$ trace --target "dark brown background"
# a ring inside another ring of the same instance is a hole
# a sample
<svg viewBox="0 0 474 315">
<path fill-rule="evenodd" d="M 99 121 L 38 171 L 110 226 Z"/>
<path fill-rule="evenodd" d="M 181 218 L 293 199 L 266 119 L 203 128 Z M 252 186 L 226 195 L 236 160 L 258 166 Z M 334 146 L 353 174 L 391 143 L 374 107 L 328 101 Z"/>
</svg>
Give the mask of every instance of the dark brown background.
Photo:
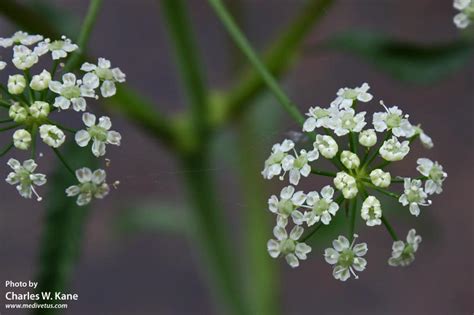
<svg viewBox="0 0 474 315">
<path fill-rule="evenodd" d="M 341 283 L 332 279 L 329 267 L 317 251 L 297 271 L 281 266 L 283 292 L 281 298 L 284 314 L 473 314 L 473 222 L 472 191 L 474 71 L 472 64 L 449 78 L 429 86 L 413 86 L 396 81 L 359 60 L 343 54 L 329 53 L 315 55 L 308 50 L 289 74 L 285 82 L 286 90 L 303 109 L 315 104 L 328 104 L 339 87 L 358 85 L 365 81 L 369 82 L 375 95 L 410 112 L 413 120 L 422 122 L 425 129 L 435 140 L 435 148 L 426 155 L 440 161 L 449 174 L 443 195 L 435 197 L 433 206 L 423 210 L 420 218 L 396 224 L 400 234 L 414 225 L 424 238 L 415 264 L 406 269 L 390 269 L 385 263 L 391 242 L 383 228 L 362 232 L 361 237 L 369 243 L 369 267 L 358 280 Z M 110 155 L 113 161 L 109 176 L 122 182 L 120 189 L 103 202 L 96 202 L 88 225 L 81 258 L 75 273 L 71 291 L 80 294 L 80 302 L 71 303 L 67 315 L 124 314 L 215 314 L 193 246 L 182 238 L 167 234 L 152 232 L 118 237 L 113 228 L 116 215 L 124 203 L 154 199 L 170 204 L 184 204 L 184 196 L 180 173 L 169 154 L 148 137 L 119 117 L 114 117 L 115 128 L 123 133 L 124 141 L 120 150 L 113 148 Z M 107 0 L 104 5 L 90 45 L 92 54 L 108 57 L 127 74 L 128 83 L 163 105 L 161 110 L 171 113 L 179 111 L 184 103 L 157 2 L 150 0 Z M 399 38 L 426 43 L 452 40 L 459 35 L 452 22 L 454 12 L 451 1 L 431 0 L 401 1 L 389 0 L 340 0 L 328 13 L 321 24 L 306 41 L 308 47 L 336 32 L 353 28 L 382 31 Z M 21 199 L 9 185 L 0 184 L 1 204 L 0 215 L 0 280 L 28 280 L 33 278 L 44 211 L 40 204 Z M 225 87 L 231 83 L 231 58 L 227 48 L 228 40 L 220 25 L 204 1 L 188 1 L 207 67 L 210 85 Z M 256 47 L 263 48 L 297 11 L 303 1 L 295 0 L 244 0 L 245 30 Z M 239 190 L 225 189 L 223 203 L 234 221 L 239 217 Z M 212 172 L 227 183 L 233 175 L 225 154 Z M 57 5 L 80 15 L 85 13 L 86 0 L 55 1 Z M 277 128 L 277 140 L 295 125 L 288 121 Z M 15 30 L 0 17 L 1 37 Z M 0 169 L 0 176 L 5 177 L 8 171 L 5 166 Z M 422 154 L 418 148 L 413 155 Z"/>
</svg>

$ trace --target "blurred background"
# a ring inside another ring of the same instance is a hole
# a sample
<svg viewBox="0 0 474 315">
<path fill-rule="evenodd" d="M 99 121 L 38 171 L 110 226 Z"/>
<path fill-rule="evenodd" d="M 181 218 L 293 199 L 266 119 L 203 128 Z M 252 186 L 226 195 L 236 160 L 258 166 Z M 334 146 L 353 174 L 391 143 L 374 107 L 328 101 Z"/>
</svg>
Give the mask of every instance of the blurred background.
<svg viewBox="0 0 474 315">
<path fill-rule="evenodd" d="M 439 161 L 448 173 L 443 194 L 434 196 L 432 206 L 423 209 L 419 219 L 408 215 L 395 204 L 389 211 L 398 234 L 403 237 L 412 226 L 424 237 L 415 263 L 407 268 L 391 268 L 386 263 L 393 242 L 383 227 L 369 229 L 358 224 L 359 239 L 368 243 L 368 269 L 360 274 L 360 279 L 341 283 L 333 279 L 330 266 L 322 258 L 323 249 L 338 232 L 338 225 L 315 236 L 311 256 L 293 271 L 280 259 L 266 262 L 275 273 L 266 290 L 273 292 L 274 314 L 473 314 L 473 248 L 474 243 L 472 206 L 474 89 L 474 66 L 471 49 L 459 44 L 463 36 L 451 21 L 455 13 L 451 1 L 433 0 L 400 1 L 392 0 L 339 0 L 325 10 L 324 15 L 303 42 L 291 67 L 282 77 L 283 88 L 304 113 L 310 106 L 330 104 L 339 87 L 354 87 L 368 81 L 375 98 L 400 107 L 434 139 L 435 147 L 427 152 L 418 143 L 405 161 L 391 167 L 393 172 L 402 175 L 415 174 L 416 157 L 424 156 Z M 212 167 L 201 169 L 183 168 L 174 155 L 152 136 L 111 106 L 114 128 L 122 133 L 122 146 L 107 151 L 112 162 L 108 172 L 109 181 L 120 180 L 120 188 L 103 201 L 95 202 L 86 215 L 79 256 L 75 261 L 67 291 L 80 294 L 80 301 L 70 303 L 65 315 L 227 314 L 218 289 L 212 289 L 212 281 L 193 232 L 193 210 L 183 181 L 188 175 L 213 178 L 217 183 L 219 205 L 225 215 L 224 229 L 230 234 L 235 264 L 242 270 L 234 275 L 241 280 L 248 264 L 245 241 L 248 231 L 246 212 L 250 202 L 242 188 L 242 156 L 251 156 L 260 170 L 272 144 L 280 141 L 298 127 L 281 109 L 272 95 L 262 93 L 252 104 L 246 114 L 218 132 L 212 144 Z M 186 103 L 159 0 L 105 0 L 88 47 L 88 55 L 106 57 L 127 74 L 127 84 L 153 101 L 161 112 L 172 115 L 185 109 Z M 36 278 L 47 205 L 20 198 L 12 187 L 4 183 L 0 187 L 2 204 L 0 214 L 0 280 L 31 280 Z M 248 64 L 232 43 L 218 19 L 205 1 L 186 1 L 206 73 L 206 85 L 224 91 L 236 82 L 236 72 Z M 259 51 L 265 50 L 301 11 L 307 0 L 228 0 L 227 4 L 231 7 L 246 35 Z M 70 0 L 44 1 L 16 1 L 64 24 L 64 33 L 73 34 L 87 10 L 88 1 Z M 283 185 L 279 181 L 265 182 L 255 174 L 261 222 L 264 235 L 271 237 L 270 224 L 274 218 L 267 210 L 266 199 Z M 0 36 L 6 37 L 19 28 L 0 14 Z M 325 177 L 303 181 L 304 190 L 317 189 L 330 182 Z M 41 165 L 52 171 L 58 162 L 47 152 Z M 378 50 L 376 33 L 394 49 Z M 20 311 L 0 310 L 1 314 L 27 314 Z M 4 178 L 9 171 L 5 165 L 0 171 Z M 2 135 L 0 140 L 3 144 L 10 135 Z M 259 248 L 266 256 L 266 247 Z"/>
</svg>

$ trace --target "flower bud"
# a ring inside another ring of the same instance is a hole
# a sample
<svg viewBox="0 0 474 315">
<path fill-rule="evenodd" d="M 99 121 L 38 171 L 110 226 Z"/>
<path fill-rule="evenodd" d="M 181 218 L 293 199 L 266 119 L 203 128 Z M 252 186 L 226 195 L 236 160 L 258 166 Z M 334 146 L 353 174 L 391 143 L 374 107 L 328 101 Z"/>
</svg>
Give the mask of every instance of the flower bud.
<svg viewBox="0 0 474 315">
<path fill-rule="evenodd" d="M 375 130 L 371 129 L 367 129 L 369 130 L 363 130 L 359 135 L 359 143 L 362 145 L 366 147 L 371 147 L 376 144 L 377 140 L 377 138 Z"/>
<path fill-rule="evenodd" d="M 47 117 L 50 111 L 50 107 L 48 103 L 41 101 L 36 101 L 30 106 L 29 110 L 32 117 L 39 119 L 43 119 Z"/>
<path fill-rule="evenodd" d="M 357 195 L 358 191 L 357 184 L 355 178 L 344 172 L 338 172 L 335 178 L 334 179 L 334 184 L 337 189 L 342 191 L 344 198 L 349 199 L 353 198 Z"/>
<path fill-rule="evenodd" d="M 385 188 L 389 186 L 391 182 L 391 176 L 389 172 L 384 172 L 383 170 L 379 169 L 375 169 L 369 175 L 372 182 L 375 186 Z"/>
<path fill-rule="evenodd" d="M 28 111 L 22 106 L 17 103 L 14 103 L 9 109 L 9 117 L 18 123 L 24 123 L 28 116 Z"/>
<path fill-rule="evenodd" d="M 66 137 L 65 136 L 64 132 L 56 126 L 54 125 L 50 125 L 46 124 L 40 126 L 40 136 L 44 142 L 45 143 L 50 146 L 54 148 L 57 148 L 61 146 L 64 142 Z"/>
<path fill-rule="evenodd" d="M 340 159 L 342 163 L 345 167 L 349 169 L 353 169 L 358 168 L 360 164 L 360 160 L 357 155 L 352 152 L 346 150 L 341 153 Z"/>
<path fill-rule="evenodd" d="M 331 159 L 337 154 L 338 150 L 338 146 L 336 142 L 331 136 L 325 135 L 316 135 L 316 140 L 314 144 L 314 147 L 318 149 L 321 154 L 322 155 L 326 158 Z"/>
<path fill-rule="evenodd" d="M 47 89 L 51 80 L 51 75 L 48 71 L 44 70 L 38 75 L 34 75 L 30 83 L 30 87 L 34 90 L 37 91 L 41 91 Z"/>
<path fill-rule="evenodd" d="M 13 134 L 13 138 L 14 146 L 19 149 L 22 150 L 26 150 L 30 147 L 32 139 L 31 135 L 28 131 L 23 129 L 19 129 Z"/>
<path fill-rule="evenodd" d="M 9 76 L 8 83 L 7 88 L 8 86 L 8 91 L 10 94 L 17 95 L 23 93 L 24 90 L 26 86 L 26 80 L 23 75 L 17 74 L 19 75 L 15 75 Z"/>
</svg>

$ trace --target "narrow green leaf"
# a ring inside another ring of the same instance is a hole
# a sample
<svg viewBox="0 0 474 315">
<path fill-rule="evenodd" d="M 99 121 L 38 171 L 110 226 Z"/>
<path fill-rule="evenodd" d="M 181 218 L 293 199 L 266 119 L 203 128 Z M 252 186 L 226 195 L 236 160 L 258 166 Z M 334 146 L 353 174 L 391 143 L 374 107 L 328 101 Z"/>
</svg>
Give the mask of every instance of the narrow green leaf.
<svg viewBox="0 0 474 315">
<path fill-rule="evenodd" d="M 472 43 L 460 40 L 452 42 L 431 44 L 427 45 L 396 40 L 383 35 L 364 31 L 353 31 L 340 34 L 329 40 L 323 46 L 324 48 L 349 53 L 354 55 L 373 65 L 378 69 L 387 73 L 396 79 L 407 82 L 421 84 L 428 84 L 442 79 L 465 66 L 471 60 L 473 49 Z"/>
</svg>

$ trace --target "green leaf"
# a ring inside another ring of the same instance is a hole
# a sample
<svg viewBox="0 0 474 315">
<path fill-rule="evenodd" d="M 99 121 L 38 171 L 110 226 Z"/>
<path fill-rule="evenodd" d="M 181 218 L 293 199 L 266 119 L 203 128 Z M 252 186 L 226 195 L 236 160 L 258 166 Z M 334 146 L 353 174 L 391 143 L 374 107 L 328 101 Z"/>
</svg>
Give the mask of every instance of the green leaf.
<svg viewBox="0 0 474 315">
<path fill-rule="evenodd" d="M 395 40 L 386 36 L 364 31 L 353 31 L 337 35 L 326 42 L 322 47 L 332 50 L 340 51 L 352 54 L 372 64 L 378 69 L 387 73 L 396 79 L 410 83 L 425 84 L 431 83 L 445 78 L 449 75 L 465 66 L 471 60 L 473 49 L 472 43 L 460 40 L 448 43 L 440 43 L 427 45 L 409 42 Z"/>
<path fill-rule="evenodd" d="M 160 232 L 171 233 L 188 236 L 192 229 L 192 225 L 187 211 L 177 206 L 169 205 L 164 205 L 157 202 L 150 202 L 136 205 L 132 205 L 124 209 L 118 216 L 115 223 L 116 231 L 122 234 L 126 234 L 140 232 Z"/>
</svg>

